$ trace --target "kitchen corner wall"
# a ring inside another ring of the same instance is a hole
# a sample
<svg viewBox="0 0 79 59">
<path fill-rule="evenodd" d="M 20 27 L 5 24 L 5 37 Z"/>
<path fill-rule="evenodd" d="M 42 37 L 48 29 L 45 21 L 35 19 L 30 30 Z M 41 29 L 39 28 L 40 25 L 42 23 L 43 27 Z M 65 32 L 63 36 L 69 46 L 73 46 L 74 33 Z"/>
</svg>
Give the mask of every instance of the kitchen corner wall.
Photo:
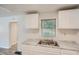
<svg viewBox="0 0 79 59">
<path fill-rule="evenodd" d="M 61 29 L 65 31 L 63 32 L 62 32 L 59 30 L 58 29 L 57 36 L 57 40 L 62 41 L 66 41 L 73 42 L 73 41 L 79 44 L 79 30 L 77 29 L 78 30 L 74 29 L 75 30 L 71 29 L 70 30 L 68 29 L 64 30 L 66 29 Z"/>
<path fill-rule="evenodd" d="M 41 13 L 39 14 L 39 22 L 38 23 L 39 23 L 39 30 L 37 30 L 36 33 L 34 29 L 32 32 L 29 33 L 28 31 L 28 34 L 26 35 L 26 39 L 45 39 L 46 38 L 41 36 L 41 30 L 40 30 L 41 29 L 41 19 L 57 19 L 57 12 L 52 12 L 52 13 Z M 34 31 L 34 32 L 33 32 Z M 54 38 L 55 38 L 55 37 Z"/>
<path fill-rule="evenodd" d="M 21 25 L 24 25 L 23 21 L 25 20 L 25 15 L 19 15 L 17 16 L 16 14 L 15 16 L 6 16 L 6 17 L 0 17 L 0 24 L 2 25 L 0 26 L 0 32 L 2 33 L 0 34 L 0 47 L 2 47 L 2 48 L 10 48 L 10 46 L 11 44 L 10 44 L 10 39 L 9 39 L 10 37 L 9 37 L 9 23 L 10 21 L 15 19 L 15 20 L 18 20 L 18 25 L 22 26 Z M 35 32 L 32 31 L 33 32 L 27 33 L 25 36 L 25 37 L 23 37 L 24 36 L 24 33 L 23 32 L 20 32 L 23 35 L 22 37 L 18 35 L 18 39 L 17 42 L 23 42 L 24 41 L 24 38 L 26 40 L 26 39 L 40 39 L 43 38 L 40 34 L 40 32 L 38 30 L 37 31 L 35 30 Z M 56 13 L 41 13 L 39 18 L 39 22 L 41 19 L 52 19 L 52 18 L 56 18 L 57 14 Z M 21 28 L 18 26 L 18 27 L 21 30 L 21 29 L 26 30 L 21 27 Z M 21 22 L 19 22 L 19 20 L 21 20 Z M 25 37 L 27 37 L 25 38 Z M 20 23 L 20 24 L 19 23 Z M 6 29 L 6 30 L 5 30 Z M 28 35 L 27 34 L 28 34 Z M 23 37 L 23 38 L 22 37 Z M 22 39 L 21 38 L 22 38 Z"/>
<path fill-rule="evenodd" d="M 52 12 L 54 13 L 41 13 L 40 16 L 40 20 L 43 19 L 51 19 L 56 18 L 56 37 L 54 37 L 56 40 L 63 41 L 61 40 L 66 41 L 74 41 L 79 44 L 79 30 L 77 29 L 78 30 L 74 29 L 75 30 L 72 29 L 68 30 L 67 28 L 66 31 L 62 32 L 57 28 L 58 24 L 58 13 L 56 12 Z M 41 38 L 45 38 L 40 35 L 39 36 Z M 65 34 L 66 32 L 67 34 Z M 63 30 L 63 29 L 62 28 L 62 30 Z M 65 33 L 64 34 L 64 32 L 65 32 Z M 67 33 L 67 32 L 68 32 L 69 33 Z M 75 32 L 76 32 L 76 33 L 75 34 Z"/>
<path fill-rule="evenodd" d="M 11 45 L 10 34 L 10 22 L 13 22 L 17 20 L 17 21 L 24 18 L 21 16 L 25 16 L 23 15 L 13 15 L 11 16 L 6 16 L 0 17 L 0 48 L 10 48 L 12 44 Z M 18 37 L 19 37 L 19 36 L 18 35 Z M 17 41 L 18 43 L 18 40 Z"/>
<path fill-rule="evenodd" d="M 40 31 L 40 25 L 39 28 L 39 30 L 35 29 L 31 30 L 27 32 L 24 32 L 27 30 L 23 27 L 24 25 L 24 20 L 26 20 L 25 16 L 26 17 L 27 16 L 22 15 L 24 16 L 22 16 L 17 19 L 21 21 L 19 23 L 18 21 L 19 27 L 19 32 L 18 35 L 19 33 L 18 38 L 17 42 L 18 40 L 18 45 L 17 50 L 20 51 L 21 51 L 22 46 L 21 48 L 21 46 L 24 41 L 28 39 L 44 39 L 46 37 L 42 37 Z M 56 17 L 56 37 L 53 37 L 57 40 L 62 40 L 67 39 L 65 40 L 70 40 L 70 37 L 72 41 L 72 38 L 76 40 L 77 42 L 79 35 L 79 34 L 74 35 L 74 33 L 73 35 L 71 34 L 64 35 L 64 33 L 62 33 L 58 30 L 60 29 L 57 29 L 58 21 L 58 13 L 57 12 L 54 12 L 50 13 L 40 13 L 39 21 L 39 25 L 41 24 L 41 19 L 55 19 Z M 71 31 L 73 34 L 73 30 Z M 68 36 L 67 37 L 67 35 L 68 35 Z"/>
<path fill-rule="evenodd" d="M 18 48 L 17 46 L 18 49 L 17 50 L 21 51 L 21 46 L 23 42 L 29 39 L 44 39 L 46 37 L 42 37 L 41 34 L 40 28 L 42 27 L 40 27 L 41 23 L 41 19 L 55 19 L 56 18 L 57 20 L 57 12 L 54 12 L 50 13 L 40 13 L 39 16 L 39 23 L 38 21 L 39 25 L 39 29 L 30 29 L 32 30 L 28 29 L 28 31 L 24 28 L 26 27 L 22 27 L 24 26 L 24 21 L 26 18 L 25 17 L 27 16 L 24 16 L 20 18 L 19 17 L 20 22 L 18 22 L 19 26 L 19 33 L 18 38 L 19 36 L 18 41 Z M 56 37 L 55 36 L 55 38 L 56 38 Z"/>
<path fill-rule="evenodd" d="M 10 25 L 9 25 L 11 20 L 15 19 L 14 18 L 13 16 L 10 16 L 6 17 L 0 17 L 0 47 L 3 48 L 10 48 L 10 35 L 9 37 L 10 33 L 9 35 L 10 31 Z"/>
</svg>

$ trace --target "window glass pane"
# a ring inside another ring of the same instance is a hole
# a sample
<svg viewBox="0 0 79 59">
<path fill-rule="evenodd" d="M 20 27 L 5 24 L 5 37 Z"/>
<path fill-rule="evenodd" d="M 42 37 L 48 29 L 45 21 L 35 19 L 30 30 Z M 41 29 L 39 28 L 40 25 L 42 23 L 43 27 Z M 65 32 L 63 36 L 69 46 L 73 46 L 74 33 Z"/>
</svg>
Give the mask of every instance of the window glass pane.
<svg viewBox="0 0 79 59">
<path fill-rule="evenodd" d="M 54 25 L 53 20 L 47 21 L 49 20 L 43 20 L 42 23 L 42 28 L 51 29 L 55 26 L 52 25 Z"/>
<path fill-rule="evenodd" d="M 42 36 L 47 37 L 52 37 L 56 35 L 56 20 L 54 19 L 55 20 L 51 19 L 46 19 L 45 21 L 45 19 L 41 21 L 41 28 Z"/>
<path fill-rule="evenodd" d="M 54 37 L 56 33 L 55 30 L 49 29 L 42 29 L 42 36 L 45 37 Z"/>
</svg>

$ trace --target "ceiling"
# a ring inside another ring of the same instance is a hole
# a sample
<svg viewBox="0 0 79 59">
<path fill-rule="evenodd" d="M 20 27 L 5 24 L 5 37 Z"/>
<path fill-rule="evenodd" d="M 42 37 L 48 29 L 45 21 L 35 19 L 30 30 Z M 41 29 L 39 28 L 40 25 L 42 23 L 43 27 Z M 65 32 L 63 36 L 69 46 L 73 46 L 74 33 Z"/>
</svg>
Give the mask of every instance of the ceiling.
<svg viewBox="0 0 79 59">
<path fill-rule="evenodd" d="M 59 10 L 60 9 L 69 8 L 79 6 L 76 4 L 1 4 L 0 7 L 0 16 L 3 15 L 16 14 L 22 14 L 26 12 L 32 11 L 36 11 L 40 13 L 47 12 L 55 12 Z"/>
</svg>

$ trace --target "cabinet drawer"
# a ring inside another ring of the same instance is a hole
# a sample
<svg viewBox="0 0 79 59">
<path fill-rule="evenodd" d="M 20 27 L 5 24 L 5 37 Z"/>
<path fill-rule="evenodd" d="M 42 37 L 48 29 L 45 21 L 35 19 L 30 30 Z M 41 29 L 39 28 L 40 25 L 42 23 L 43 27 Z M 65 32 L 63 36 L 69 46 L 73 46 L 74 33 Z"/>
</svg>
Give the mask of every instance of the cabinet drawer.
<svg viewBox="0 0 79 59">
<path fill-rule="evenodd" d="M 30 55 L 28 54 L 35 55 L 60 55 L 60 52 L 56 52 L 54 51 L 50 52 L 46 51 L 42 51 L 42 50 L 39 51 L 35 50 L 37 51 L 33 50 L 25 50 L 21 52 L 23 53 L 21 54 L 26 55 Z"/>
<path fill-rule="evenodd" d="M 67 50 L 61 50 L 61 54 L 64 55 L 64 54 L 67 55 L 76 55 L 77 53 L 77 51 L 73 51 Z"/>
<path fill-rule="evenodd" d="M 22 49 L 23 55 L 25 53 L 26 54 L 30 54 L 28 53 L 33 54 L 40 54 L 43 55 L 41 54 L 48 55 L 59 55 L 60 53 L 60 49 L 52 48 L 45 47 L 37 46 L 28 46 Z"/>
</svg>

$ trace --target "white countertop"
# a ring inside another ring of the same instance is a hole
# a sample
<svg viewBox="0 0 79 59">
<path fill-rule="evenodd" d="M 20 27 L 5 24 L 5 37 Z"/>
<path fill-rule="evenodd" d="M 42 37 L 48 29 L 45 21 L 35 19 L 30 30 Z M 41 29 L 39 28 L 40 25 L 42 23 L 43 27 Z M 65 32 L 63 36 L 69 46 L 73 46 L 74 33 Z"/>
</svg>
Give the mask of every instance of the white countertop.
<svg viewBox="0 0 79 59">
<path fill-rule="evenodd" d="M 78 44 L 76 44 L 75 42 L 67 42 L 67 41 L 64 42 L 64 41 L 60 41 L 63 42 L 62 44 L 63 44 L 63 46 L 66 46 L 67 45 L 69 47 L 69 43 L 72 46 L 72 48 L 71 47 L 70 48 L 67 48 L 60 46 L 61 43 L 60 42 L 57 43 L 59 44 L 59 47 L 56 46 L 51 46 L 51 45 L 41 45 L 37 43 L 40 41 L 39 39 L 36 39 L 37 40 L 29 39 L 23 42 L 22 44 L 24 45 L 29 45 L 29 46 L 32 45 L 32 46 L 41 46 L 41 47 L 48 47 L 48 48 L 57 48 L 57 49 L 72 50 L 72 51 L 79 51 L 79 49 L 78 48 L 73 47 L 73 44 L 74 46 L 79 46 Z M 64 43 L 66 43 L 66 45 L 64 45 Z M 67 44 L 68 44 L 68 45 Z M 75 45 L 74 45 L 75 44 Z"/>
</svg>

